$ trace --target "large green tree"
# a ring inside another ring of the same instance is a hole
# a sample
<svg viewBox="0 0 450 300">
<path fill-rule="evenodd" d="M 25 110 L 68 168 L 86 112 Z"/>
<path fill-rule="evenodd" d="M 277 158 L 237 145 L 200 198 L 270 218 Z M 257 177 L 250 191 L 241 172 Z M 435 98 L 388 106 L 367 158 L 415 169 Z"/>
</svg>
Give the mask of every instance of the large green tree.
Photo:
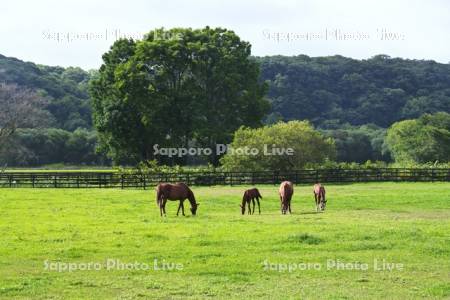
<svg viewBox="0 0 450 300">
<path fill-rule="evenodd" d="M 211 147 L 217 143 L 226 143 L 230 141 L 234 131 L 242 125 L 253 127 L 261 125 L 261 121 L 269 109 L 269 104 L 265 99 L 266 85 L 259 82 L 259 68 L 257 63 L 250 59 L 250 44 L 241 40 L 234 32 L 224 29 L 208 27 L 196 30 L 179 28 L 168 30 L 158 29 L 149 33 L 141 41 L 125 40 L 118 40 L 103 57 L 103 63 L 96 78 L 92 79 L 90 91 L 93 99 L 94 123 L 100 136 L 100 142 L 111 157 L 117 161 L 125 160 L 140 161 L 154 158 L 153 147 L 156 143 L 161 147 L 186 147 L 192 144 Z M 212 157 L 212 162 L 217 163 L 217 157 Z"/>
</svg>

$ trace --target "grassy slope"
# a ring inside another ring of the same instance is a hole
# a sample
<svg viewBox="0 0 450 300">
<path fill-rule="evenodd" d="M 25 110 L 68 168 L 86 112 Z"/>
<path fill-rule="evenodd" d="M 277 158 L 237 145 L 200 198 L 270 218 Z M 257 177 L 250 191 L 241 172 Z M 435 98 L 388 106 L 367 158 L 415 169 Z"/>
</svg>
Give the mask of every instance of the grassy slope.
<svg viewBox="0 0 450 300">
<path fill-rule="evenodd" d="M 193 189 L 201 203 L 198 217 L 175 217 L 176 203 L 168 203 L 168 216 L 160 219 L 152 191 L 126 190 L 106 190 L 0 189 L 0 298 L 122 298 L 227 298 L 318 298 L 341 299 L 381 298 L 398 299 L 450 297 L 449 273 L 450 269 L 450 183 L 370 183 L 372 184 L 327 185 L 328 204 L 326 213 L 315 214 L 310 186 L 297 186 L 293 202 L 293 215 L 280 216 L 276 186 L 264 186 L 259 189 L 264 197 L 262 204 L 262 215 L 240 216 L 238 204 L 244 187 L 199 187 Z M 126 262 L 153 262 L 153 258 L 184 264 L 183 271 L 79 271 L 61 273 L 43 270 L 45 260 L 67 262 L 103 262 L 108 258 L 116 258 Z M 364 271 L 326 270 L 326 259 L 337 259 L 347 262 L 360 262 L 372 264 L 374 258 L 404 264 L 404 270 L 376 272 L 371 269 Z M 265 259 L 273 263 L 322 263 L 322 270 L 283 272 L 262 270 Z"/>
</svg>

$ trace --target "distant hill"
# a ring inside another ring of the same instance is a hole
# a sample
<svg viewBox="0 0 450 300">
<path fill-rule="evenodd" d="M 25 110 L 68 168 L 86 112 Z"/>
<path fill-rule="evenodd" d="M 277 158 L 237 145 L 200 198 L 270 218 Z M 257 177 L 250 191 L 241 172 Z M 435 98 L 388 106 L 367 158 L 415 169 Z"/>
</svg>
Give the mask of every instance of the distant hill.
<svg viewBox="0 0 450 300">
<path fill-rule="evenodd" d="M 72 131 L 78 128 L 92 128 L 90 103 L 87 91 L 87 85 L 90 78 L 90 74 L 80 68 L 70 68 L 54 67 L 39 65 L 29 62 L 25 62 L 15 58 L 7 57 L 0 55 L 0 83 L 16 84 L 20 86 L 38 91 L 49 99 L 49 104 L 47 108 L 51 113 L 54 118 L 52 126 Z"/>
<path fill-rule="evenodd" d="M 261 64 L 261 79 L 269 83 L 268 96 L 272 104 L 272 112 L 267 122 L 273 122 L 279 119 L 289 120 L 300 119 L 308 119 L 317 126 L 328 129 L 338 128 L 347 123 L 351 125 L 362 125 L 371 123 L 386 128 L 396 121 L 408 118 L 416 118 L 425 113 L 433 113 L 439 111 L 450 112 L 450 65 L 437 63 L 433 61 L 408 60 L 381 55 L 365 60 L 358 60 L 340 56 L 317 57 L 299 56 L 278 56 L 254 57 Z M 87 87 L 91 74 L 79 68 L 68 68 L 44 66 L 0 55 L 0 82 L 12 83 L 38 90 L 50 99 L 48 109 L 55 118 L 54 127 L 72 131 L 79 127 L 88 129 L 92 128 L 90 103 Z"/>
<path fill-rule="evenodd" d="M 333 128 L 340 127 L 344 122 L 353 125 L 360 125 L 372 123 L 382 127 L 388 127 L 396 121 L 408 118 L 415 118 L 425 113 L 433 113 L 439 111 L 450 112 L 450 65 L 437 63 L 433 61 L 413 60 L 408 60 L 381 55 L 365 60 L 358 60 L 340 56 L 318 57 L 309 57 L 304 55 L 290 57 L 284 56 L 271 56 L 254 58 L 261 64 L 261 78 L 269 83 L 269 97 L 272 103 L 272 113 L 268 121 L 274 121 L 281 118 L 286 120 L 301 119 L 309 119 L 316 125 L 326 128 Z"/>
</svg>

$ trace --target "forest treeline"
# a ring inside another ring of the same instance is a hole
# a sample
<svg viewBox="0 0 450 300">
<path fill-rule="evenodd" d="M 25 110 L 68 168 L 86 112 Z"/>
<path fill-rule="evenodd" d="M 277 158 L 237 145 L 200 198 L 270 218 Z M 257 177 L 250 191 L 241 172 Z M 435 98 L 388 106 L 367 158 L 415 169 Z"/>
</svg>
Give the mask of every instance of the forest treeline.
<svg viewBox="0 0 450 300">
<path fill-rule="evenodd" d="M 273 124 L 279 121 L 308 120 L 325 136 L 334 138 L 337 161 L 360 162 L 371 160 L 391 161 L 400 154 L 392 154 L 386 142 L 387 129 L 397 122 L 408 119 L 418 119 L 426 113 L 450 112 L 450 64 L 443 64 L 432 61 L 409 60 L 380 55 L 364 60 L 358 60 L 340 56 L 314 57 L 300 55 L 291 57 L 283 56 L 252 57 L 260 66 L 260 83 L 266 82 L 268 86 L 267 98 L 271 104 L 271 111 L 263 121 L 267 124 Z M 20 128 L 8 142 L 8 147 L 1 147 L 0 164 L 27 166 L 56 163 L 77 164 L 98 164 L 110 162 L 103 153 L 96 153 L 97 136 L 93 126 L 91 102 L 88 91 L 89 82 L 98 72 L 94 70 L 88 72 L 81 69 L 44 66 L 0 55 L 0 83 L 17 85 L 34 91 L 45 100 L 44 113 L 40 115 L 46 119 L 31 128 Z"/>
</svg>

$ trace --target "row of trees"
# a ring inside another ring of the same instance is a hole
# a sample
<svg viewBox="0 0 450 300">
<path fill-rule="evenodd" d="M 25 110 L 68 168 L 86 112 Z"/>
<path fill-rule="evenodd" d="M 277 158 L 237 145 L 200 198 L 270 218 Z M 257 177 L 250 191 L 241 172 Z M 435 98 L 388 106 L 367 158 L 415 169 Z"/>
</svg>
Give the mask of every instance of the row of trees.
<svg viewBox="0 0 450 300">
<path fill-rule="evenodd" d="M 321 131 L 317 130 L 307 121 L 293 121 L 286 123 L 281 122 L 256 129 L 241 127 L 235 132 L 233 141 L 230 145 L 229 153 L 220 160 L 221 166 L 231 170 L 246 170 L 287 169 L 317 166 L 331 161 L 348 162 L 350 157 L 360 157 L 357 162 L 376 161 L 381 157 L 391 154 L 395 162 L 402 164 L 412 164 L 432 162 L 450 162 L 450 114 L 438 113 L 433 115 L 425 115 L 418 119 L 407 120 L 395 123 L 387 131 L 374 126 L 348 127 L 346 129 Z M 79 129 L 72 132 L 54 128 L 42 129 L 16 129 L 13 136 L 7 138 L 4 134 L 0 152 L 0 160 L 8 165 L 25 166 L 35 166 L 59 163 L 81 165 L 95 165 L 109 163 L 109 158 L 95 150 L 98 142 L 96 132 L 83 129 Z M 278 153 L 287 149 L 292 149 L 292 155 Z M 196 158 L 198 163 L 207 162 L 207 157 Z"/>
<path fill-rule="evenodd" d="M 393 159 L 401 165 L 430 163 L 446 163 L 450 161 L 450 114 L 443 112 L 434 114 L 426 114 L 417 119 L 406 120 L 394 123 L 387 131 L 374 126 L 348 127 L 344 129 L 320 132 L 314 129 L 309 122 L 292 121 L 287 123 L 281 122 L 271 126 L 266 126 L 258 129 L 240 128 L 235 134 L 232 147 L 239 149 L 249 148 L 258 150 L 256 155 L 241 155 L 230 153 L 220 160 L 225 168 L 237 170 L 298 169 L 310 166 L 317 166 L 333 160 L 344 162 L 350 157 L 359 157 L 359 163 L 384 159 L 386 155 L 391 154 Z M 271 148 L 293 148 L 293 155 L 265 155 L 263 145 L 267 145 Z"/>
<path fill-rule="evenodd" d="M 260 57 L 255 59 L 261 64 L 261 78 L 269 84 L 268 98 L 272 101 L 272 112 L 268 119 L 272 122 L 280 119 L 287 120 L 296 120 L 309 119 L 316 127 L 328 129 L 336 129 L 348 123 L 357 126 L 368 124 L 374 124 L 385 129 L 397 121 L 419 117 L 425 113 L 433 113 L 441 111 L 450 112 L 450 64 L 441 64 L 434 61 L 412 60 L 391 57 L 384 55 L 378 55 L 366 60 L 358 60 L 340 56 L 318 57 L 311 57 L 303 55 L 289 57 L 281 56 Z"/>
<path fill-rule="evenodd" d="M 103 155 L 96 153 L 97 137 L 95 132 L 84 129 L 78 129 L 72 132 L 61 129 L 50 128 L 48 129 L 19 129 L 0 146 L 0 160 L 4 164 L 11 166 L 39 166 L 51 164 L 86 165 L 100 165 L 109 162 Z"/>
</svg>

